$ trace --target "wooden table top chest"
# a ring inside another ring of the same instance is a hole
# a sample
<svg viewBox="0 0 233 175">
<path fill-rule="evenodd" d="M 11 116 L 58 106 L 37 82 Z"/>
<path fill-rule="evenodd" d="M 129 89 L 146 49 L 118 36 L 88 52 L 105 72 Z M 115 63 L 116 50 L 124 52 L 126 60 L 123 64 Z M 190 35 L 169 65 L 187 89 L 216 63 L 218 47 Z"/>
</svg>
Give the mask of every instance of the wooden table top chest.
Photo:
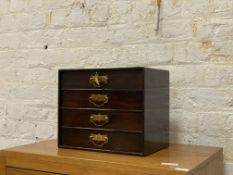
<svg viewBox="0 0 233 175">
<path fill-rule="evenodd" d="M 167 148 L 145 157 L 134 156 L 93 152 L 79 150 L 63 149 L 57 149 L 57 140 L 52 140 L 39 143 L 16 147 L 1 151 L 0 152 L 0 175 L 224 175 L 223 170 L 222 149 L 220 148 L 207 147 L 197 146 L 171 145 Z"/>
<path fill-rule="evenodd" d="M 168 146 L 169 140 L 169 71 L 144 68 L 116 68 L 112 69 L 92 69 L 70 70 L 59 70 L 59 104 L 58 108 L 59 112 L 59 139 L 58 144 L 60 148 L 67 148 L 93 150 L 140 155 L 147 155 Z"/>
</svg>

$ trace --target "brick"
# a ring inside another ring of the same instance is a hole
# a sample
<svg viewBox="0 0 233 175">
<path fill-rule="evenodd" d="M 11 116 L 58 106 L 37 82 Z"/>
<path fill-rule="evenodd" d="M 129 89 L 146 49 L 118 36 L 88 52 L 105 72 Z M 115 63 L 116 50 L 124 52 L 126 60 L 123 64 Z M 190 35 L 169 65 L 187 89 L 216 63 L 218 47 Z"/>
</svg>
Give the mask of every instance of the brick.
<svg viewBox="0 0 233 175">
<path fill-rule="evenodd" d="M 233 19 L 228 17 L 223 17 L 217 18 L 211 17 L 209 21 L 204 23 L 198 27 L 197 33 L 198 37 L 203 39 L 204 40 L 220 37 L 222 37 L 231 36 L 233 33 L 233 26 L 232 28 L 233 23 Z"/>
<path fill-rule="evenodd" d="M 197 130 L 200 134 L 203 133 L 207 136 L 212 137 L 227 138 L 231 138 L 233 135 L 231 131 L 233 128 L 232 122 L 233 120 L 233 113 L 231 112 L 212 112 L 208 113 L 201 113 L 198 115 L 199 121 Z M 205 126 L 209 125 L 208 126 L 208 127 Z"/>
<path fill-rule="evenodd" d="M 205 134 L 201 133 L 199 133 L 196 140 L 192 143 L 196 145 L 201 145 L 212 146 L 214 145 L 216 147 L 224 147 L 225 143 L 226 143 L 223 138 L 219 137 L 207 136 Z"/>
<path fill-rule="evenodd" d="M 8 12 L 10 3 L 10 0 L 0 0 L 0 5 L 1 3 L 0 8 L 0 14 L 2 14 Z"/>
<path fill-rule="evenodd" d="M 143 1 L 139 0 L 135 0 L 132 4 L 132 13 L 131 11 L 132 20 L 135 22 L 152 22 L 152 24 L 155 20 L 154 19 L 156 16 L 156 4 L 154 0 L 145 0 Z"/>
<path fill-rule="evenodd" d="M 7 126 L 6 123 L 6 119 L 2 116 L 0 116 L 0 138 L 4 137 L 5 133 L 5 127 Z"/>
<path fill-rule="evenodd" d="M 174 65 L 171 70 L 171 83 L 172 87 L 173 85 L 177 87 L 177 86 L 182 88 L 183 87 L 198 87 L 203 86 L 204 76 L 204 72 L 206 68 L 205 67 L 195 66 L 180 66 L 176 68 Z"/>
<path fill-rule="evenodd" d="M 181 0 L 172 0 L 168 1 L 162 1 L 161 8 L 161 18 L 180 18 L 182 14 L 183 1 Z"/>
<path fill-rule="evenodd" d="M 62 8 L 71 8 L 73 7 L 81 4 L 84 3 L 84 0 L 57 0 L 55 4 L 54 1 L 55 0 L 41 0 L 41 2 L 37 2 L 37 0 L 34 0 L 34 3 L 33 1 L 31 2 L 29 8 L 34 7 L 34 9 L 38 10 L 38 7 L 42 9 L 48 9 L 50 10 Z"/>
<path fill-rule="evenodd" d="M 232 106 L 232 94 L 230 89 L 204 88 L 199 88 L 193 89 L 195 88 L 180 89 L 176 88 L 172 88 L 171 91 L 171 108 L 178 109 L 182 109 L 193 112 L 196 111 L 202 112 L 215 111 L 227 111 L 231 110 Z"/>
<path fill-rule="evenodd" d="M 106 1 L 102 3 L 97 3 L 94 5 L 90 7 L 88 5 L 87 8 L 88 13 L 90 16 L 90 20 L 96 22 L 107 22 L 107 21 L 109 17 L 109 6 L 108 1 Z"/>
<path fill-rule="evenodd" d="M 175 63 L 182 64 L 199 64 L 208 61 L 208 57 L 210 53 L 210 51 L 202 45 L 204 44 L 200 42 L 189 42 L 185 41 L 187 42 L 183 42 L 175 43 L 174 46 L 174 53 L 173 58 Z"/>
<path fill-rule="evenodd" d="M 0 50 L 9 49 L 17 49 L 19 46 L 21 41 L 21 37 L 20 37 L 19 33 L 8 33 L 4 34 L 0 34 Z"/>
<path fill-rule="evenodd" d="M 202 18 L 204 17 L 202 16 L 206 16 L 208 15 L 210 2 L 209 0 L 204 1 L 200 0 L 184 0 L 183 9 L 183 16 L 187 17 Z"/>
<path fill-rule="evenodd" d="M 13 120 L 20 121 L 24 120 L 24 105 L 20 103 L 11 103 L 13 102 L 7 104 L 7 116 L 8 118 Z"/>
<path fill-rule="evenodd" d="M 198 136 L 199 135 L 195 133 L 179 132 L 171 132 L 170 135 L 170 142 L 172 143 L 187 144 L 195 144 L 197 140 Z"/>
<path fill-rule="evenodd" d="M 27 8 L 28 2 L 27 0 L 11 0 L 10 7 L 10 9 L 8 10 L 15 12 L 19 12 L 23 11 Z"/>
<path fill-rule="evenodd" d="M 51 13 L 51 25 L 57 28 L 60 27 L 69 27 L 91 26 L 91 23 L 90 18 L 85 10 L 79 8 L 77 9 L 73 10 L 68 9 L 64 9 L 56 10 Z"/>
<path fill-rule="evenodd" d="M 211 44 L 212 51 L 208 58 L 209 61 L 212 62 L 231 63 L 233 62 L 233 50 L 231 49 L 230 49 L 233 43 L 233 40 L 225 39 L 224 40 L 212 41 Z"/>
<path fill-rule="evenodd" d="M 2 136 L 4 137 L 13 138 L 11 137 L 16 137 L 17 133 L 16 127 L 18 123 L 18 121 L 7 119 L 6 119 L 3 124 L 2 127 L 3 125 L 2 132 Z"/>
<path fill-rule="evenodd" d="M 172 62 L 174 50 L 173 50 L 174 48 L 172 44 L 164 43 L 166 44 L 159 44 L 145 45 L 144 50 L 145 48 L 145 52 L 143 53 L 147 53 L 147 59 L 148 57 L 147 65 L 154 66 L 155 66 L 159 64 L 167 64 L 171 62 Z"/>
<path fill-rule="evenodd" d="M 25 0 L 12 0 L 10 6 L 10 11 L 13 12 L 26 12 L 46 10 L 52 10 L 60 8 L 67 8 L 78 5 L 84 2 L 83 0 L 56 0 L 56 2 L 55 4 L 53 0 L 39 0 L 41 1 L 33 0 L 29 0 L 31 1 Z"/>
<path fill-rule="evenodd" d="M 18 47 L 21 49 L 41 49 L 41 52 L 46 44 L 48 47 L 48 49 L 53 48 L 60 47 L 62 43 L 61 34 L 62 36 L 62 31 L 60 30 L 37 30 L 35 31 L 29 31 L 20 33 L 21 37 L 21 39 Z"/>
<path fill-rule="evenodd" d="M 37 85 L 42 85 L 46 84 L 47 86 L 52 85 L 56 85 L 57 83 L 57 71 L 56 73 L 51 71 L 51 70 L 41 67 L 36 67 L 32 69 L 18 69 L 16 74 L 16 78 L 19 79 L 21 79 L 20 84 L 27 85 L 31 86 L 30 85 L 32 84 Z"/>
<path fill-rule="evenodd" d="M 192 21 L 188 19 L 171 20 L 170 19 L 166 20 L 163 20 L 160 25 L 161 34 L 163 38 L 172 39 L 178 39 L 183 40 L 192 38 L 193 34 L 192 23 Z"/>
<path fill-rule="evenodd" d="M 155 33 L 156 35 L 155 29 L 155 25 L 153 24 L 147 23 L 149 24 L 125 24 L 113 25 L 108 28 L 108 37 L 107 42 L 110 44 L 121 44 L 140 43 L 152 41 L 156 38 Z"/>
<path fill-rule="evenodd" d="M 38 100 L 43 99 L 44 93 L 44 91 L 42 87 L 34 86 L 22 86 L 20 87 L 16 87 L 12 88 L 12 89 L 9 95 L 9 99 L 14 100 L 12 99 L 19 100 L 36 100 L 34 101 Z"/>
<path fill-rule="evenodd" d="M 106 24 L 109 17 L 109 2 L 107 1 L 102 2 L 97 1 L 89 2 L 87 0 L 85 4 L 83 0 L 79 2 L 73 3 L 71 8 L 67 9 L 68 8 L 65 9 L 53 10 L 51 14 L 51 24 L 55 26 L 56 27 L 68 26 L 72 27 L 83 26 L 103 26 Z"/>
<path fill-rule="evenodd" d="M 2 100 L 0 100 L 0 117 L 3 116 L 7 115 L 6 114 L 6 102 Z"/>
<path fill-rule="evenodd" d="M 21 138 L 28 139 L 33 139 L 35 135 L 36 124 L 35 126 L 35 124 L 31 122 L 26 122 L 27 121 L 23 122 L 19 122 L 16 127 L 17 129 L 17 136 Z"/>
<path fill-rule="evenodd" d="M 192 134 L 192 133 L 196 133 L 198 130 L 199 119 L 197 114 L 192 112 L 181 110 L 171 110 L 170 121 L 170 132 L 176 132 L 183 133 L 183 132 L 187 134 L 187 133 Z"/>
<path fill-rule="evenodd" d="M 216 16 L 226 16 L 231 17 L 232 15 L 232 8 L 233 2 L 230 0 L 224 0 L 218 1 L 220 0 L 212 0 L 210 6 L 211 4 L 210 9 L 211 15 Z"/>
<path fill-rule="evenodd" d="M 205 88 L 212 87 L 219 88 L 217 87 L 227 88 L 231 88 L 233 83 L 232 78 L 233 78 L 232 71 L 232 66 L 225 66 L 221 65 L 215 66 L 201 65 L 183 65 L 175 66 L 171 65 L 169 66 L 165 66 L 161 65 L 163 66 L 155 66 L 158 68 L 168 70 L 170 71 L 170 83 L 171 87 L 189 88 L 196 87 L 201 87 Z"/>
<path fill-rule="evenodd" d="M 107 40 L 107 29 L 105 28 L 99 27 L 92 27 L 83 29 L 82 28 L 66 30 L 63 32 L 62 39 L 62 46 L 65 47 L 73 47 L 71 48 L 78 47 L 83 47 L 99 45 L 104 45 Z"/>
<path fill-rule="evenodd" d="M 125 64 L 129 63 L 133 66 L 138 66 L 141 64 L 141 60 L 144 60 L 144 64 L 147 65 L 152 66 L 160 64 L 164 64 L 170 62 L 172 58 L 172 51 L 168 51 L 168 50 L 172 50 L 172 45 L 170 44 L 150 44 L 144 45 L 146 44 L 139 44 L 141 45 L 130 46 L 126 46 L 118 48 L 120 49 L 115 49 L 113 55 L 114 53 L 114 58 L 119 59 L 122 64 L 126 63 Z M 156 54 L 156 58 L 155 56 Z"/>
<path fill-rule="evenodd" d="M 129 20 L 132 20 L 132 16 L 131 15 L 133 6 L 132 8 L 132 2 L 130 1 L 115 1 L 117 2 L 112 3 L 110 9 L 109 22 L 108 20 L 109 24 L 123 24 L 131 21 Z"/>
<path fill-rule="evenodd" d="M 44 97 L 43 101 L 47 104 L 59 104 L 57 103 L 58 95 L 58 88 L 56 87 L 46 87 L 43 92 L 44 96 Z"/>
<path fill-rule="evenodd" d="M 36 132 L 35 136 L 39 138 L 45 139 L 46 138 L 51 138 L 53 136 L 54 132 L 53 130 L 55 129 L 52 125 L 45 123 L 38 123 L 36 127 Z"/>
<path fill-rule="evenodd" d="M 220 76 L 221 74 L 220 86 L 223 87 L 232 87 L 233 85 L 233 70 L 231 65 L 226 65 L 228 66 L 222 66 L 222 67 L 219 71 Z"/>
<path fill-rule="evenodd" d="M 33 121 L 35 123 L 39 121 L 44 121 L 48 120 L 49 116 L 50 116 L 51 110 L 50 108 L 46 108 L 45 106 L 41 105 L 37 107 L 38 106 L 32 106 L 33 104 L 29 105 L 26 105 L 24 108 L 24 120 L 31 121 Z"/>
</svg>

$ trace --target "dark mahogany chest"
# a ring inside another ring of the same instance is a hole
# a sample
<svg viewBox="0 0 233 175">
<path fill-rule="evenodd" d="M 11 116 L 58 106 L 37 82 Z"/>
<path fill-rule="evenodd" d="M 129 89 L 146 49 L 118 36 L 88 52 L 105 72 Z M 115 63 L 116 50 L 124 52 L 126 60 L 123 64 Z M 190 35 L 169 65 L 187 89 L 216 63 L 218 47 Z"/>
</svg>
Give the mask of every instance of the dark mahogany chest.
<svg viewBox="0 0 233 175">
<path fill-rule="evenodd" d="M 146 68 L 116 68 L 112 69 L 91 69 L 69 70 L 59 70 L 59 96 L 58 115 L 59 119 L 58 130 L 58 145 L 62 148 L 66 148 L 103 151 L 108 152 L 123 153 L 137 155 L 147 155 L 168 146 L 169 142 L 169 75 L 168 71 Z"/>
</svg>

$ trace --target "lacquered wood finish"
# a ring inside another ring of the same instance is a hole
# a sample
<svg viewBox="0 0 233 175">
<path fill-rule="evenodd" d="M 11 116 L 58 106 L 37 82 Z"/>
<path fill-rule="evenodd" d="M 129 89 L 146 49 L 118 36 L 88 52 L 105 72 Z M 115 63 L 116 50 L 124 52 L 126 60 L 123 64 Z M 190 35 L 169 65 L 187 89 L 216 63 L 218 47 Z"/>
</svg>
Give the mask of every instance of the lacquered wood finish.
<svg viewBox="0 0 233 175">
<path fill-rule="evenodd" d="M 197 146 L 177 145 L 171 145 L 167 148 L 145 157 L 131 156 L 126 155 L 112 154 L 66 149 L 58 149 L 56 140 L 44 142 L 11 148 L 3 151 L 3 153 L 0 157 L 6 159 L 6 165 L 3 166 L 20 169 L 23 171 L 26 169 L 34 171 L 48 173 L 54 173 L 68 175 L 77 175 L 81 174 L 94 175 L 223 175 L 223 167 L 222 150 L 221 148 Z M 173 163 L 177 164 L 176 166 L 162 165 L 165 163 Z M 22 175 L 29 175 L 27 174 L 19 174 Z"/>
<path fill-rule="evenodd" d="M 123 89 L 128 90 L 143 90 L 143 69 L 137 68 L 133 69 L 129 69 L 121 68 L 123 69 L 117 68 L 119 69 L 97 69 L 75 70 L 62 70 L 60 71 L 60 75 L 61 89 L 110 89 L 119 90 Z M 91 75 L 95 75 L 97 71 L 98 75 L 107 75 L 109 79 L 108 84 L 103 87 L 98 88 L 93 86 L 89 83 L 89 79 Z"/>
<path fill-rule="evenodd" d="M 63 148 L 91 149 L 96 150 L 119 153 L 123 153 L 139 155 L 147 155 L 159 150 L 168 146 L 169 140 L 169 81 L 169 75 L 167 71 L 145 68 L 117 68 L 113 69 L 94 69 L 72 70 L 60 70 L 59 73 L 59 131 L 59 140 L 58 145 Z M 111 141 L 102 147 L 91 145 L 88 139 L 91 132 L 102 133 L 111 137 Z M 98 125 L 90 119 L 92 115 L 106 115 L 108 120 Z M 100 87 L 96 87 L 91 80 L 95 80 L 100 83 L 98 77 L 93 78 L 93 74 L 104 78 L 106 81 L 104 85 Z M 105 102 L 93 102 L 92 97 L 100 96 Z"/>
<path fill-rule="evenodd" d="M 120 91 L 103 91 L 105 90 L 100 91 L 78 90 L 80 91 L 68 90 L 64 91 L 62 91 L 61 94 L 62 104 L 61 102 L 62 107 L 81 108 L 91 108 L 112 109 L 133 110 L 142 110 L 143 108 L 143 97 L 142 92 Z M 94 94 L 98 94 L 107 95 L 108 97 L 108 103 L 107 103 L 100 107 L 97 107 L 90 102 L 89 101 L 89 97 Z"/>
<path fill-rule="evenodd" d="M 115 110 L 108 110 L 90 109 L 86 110 L 72 109 L 61 109 L 61 114 L 63 117 L 61 120 L 62 126 L 69 127 L 73 127 L 92 128 L 96 128 L 108 130 L 115 130 L 133 132 L 143 132 L 143 111 L 130 111 L 124 112 Z M 107 115 L 107 116 L 109 120 L 107 123 L 102 126 L 97 127 L 94 123 L 90 122 L 90 117 L 92 114 Z"/>
<path fill-rule="evenodd" d="M 144 75 L 145 87 L 144 91 L 145 95 L 144 106 L 145 110 L 144 111 L 145 116 L 144 127 L 144 146 L 145 154 L 149 154 L 155 151 L 165 147 L 169 145 L 169 72 L 151 69 L 145 69 Z"/>
<path fill-rule="evenodd" d="M 143 142 L 143 135 L 141 134 L 129 133 L 121 132 L 101 131 L 97 130 L 83 129 L 63 128 L 62 131 L 61 142 L 63 143 L 64 147 L 77 148 L 92 150 L 93 149 L 101 151 L 101 150 L 119 152 L 119 153 L 123 152 L 127 152 L 129 153 L 131 152 L 135 154 L 140 154 L 138 153 L 142 152 L 143 145 L 141 145 Z M 97 134 L 106 135 L 108 138 L 108 143 L 100 147 L 96 146 L 89 140 L 89 136 L 92 134 Z"/>
</svg>

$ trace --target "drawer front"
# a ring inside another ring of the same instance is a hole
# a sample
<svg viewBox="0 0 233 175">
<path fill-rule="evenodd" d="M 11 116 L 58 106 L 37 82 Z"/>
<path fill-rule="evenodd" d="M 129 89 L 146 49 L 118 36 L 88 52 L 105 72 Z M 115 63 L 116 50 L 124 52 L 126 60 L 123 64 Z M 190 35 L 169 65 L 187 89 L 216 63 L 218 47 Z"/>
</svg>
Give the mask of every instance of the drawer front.
<svg viewBox="0 0 233 175">
<path fill-rule="evenodd" d="M 142 112 L 133 112 L 111 111 L 89 110 L 64 109 L 62 109 L 60 115 L 61 113 L 61 124 L 62 126 L 71 127 L 77 127 L 96 128 L 111 129 L 115 130 L 134 131 L 138 131 L 142 132 L 143 130 L 143 117 L 144 113 Z"/>
<path fill-rule="evenodd" d="M 90 108 L 121 109 L 135 109 L 133 110 L 139 109 L 137 110 L 143 109 L 143 92 L 139 91 L 132 92 L 122 91 L 91 91 L 87 90 L 81 91 L 74 91 L 64 90 L 66 91 L 61 91 L 62 96 L 61 94 L 60 100 L 62 107 L 79 108 Z"/>
<path fill-rule="evenodd" d="M 107 132 L 101 131 L 99 132 L 91 130 L 84 130 L 67 128 L 63 128 L 61 131 L 61 136 L 60 145 L 66 147 L 70 147 L 77 148 L 101 150 L 107 150 L 117 152 L 127 152 L 138 153 L 142 152 L 143 143 L 143 139 L 142 134 L 129 133 L 119 132 Z"/>
<path fill-rule="evenodd" d="M 61 175 L 61 174 L 45 172 L 41 171 L 37 171 L 24 169 L 16 168 L 7 168 L 7 175 Z"/>
<path fill-rule="evenodd" d="M 60 88 L 63 89 L 94 89 L 98 88 L 103 89 L 137 89 L 142 90 L 143 88 L 143 80 L 144 82 L 143 73 L 143 69 L 115 69 L 109 70 L 100 69 L 96 70 L 67 70 L 61 71 L 59 72 Z"/>
</svg>

